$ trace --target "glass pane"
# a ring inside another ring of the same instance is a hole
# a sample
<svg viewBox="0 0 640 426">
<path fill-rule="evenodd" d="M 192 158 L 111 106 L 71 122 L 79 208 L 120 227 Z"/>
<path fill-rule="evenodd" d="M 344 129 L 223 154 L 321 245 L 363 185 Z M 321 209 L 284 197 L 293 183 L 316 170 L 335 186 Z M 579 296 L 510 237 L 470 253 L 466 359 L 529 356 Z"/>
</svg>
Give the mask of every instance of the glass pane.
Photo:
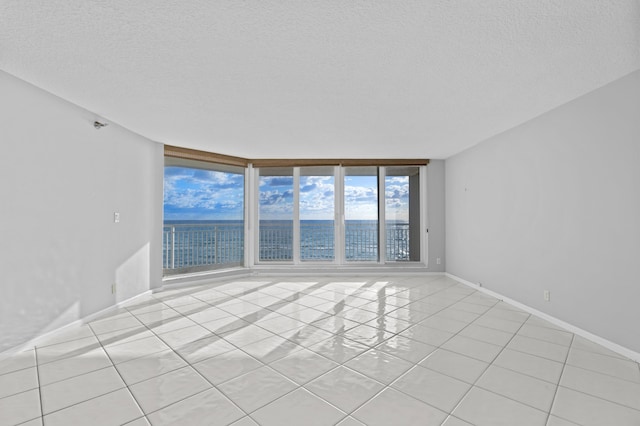
<svg viewBox="0 0 640 426">
<path fill-rule="evenodd" d="M 385 189 L 386 245 L 386 256 L 388 261 L 420 261 L 420 255 L 419 185 L 419 167 L 389 167 L 386 170 Z"/>
<path fill-rule="evenodd" d="M 334 191 L 335 187 L 333 167 L 305 167 L 300 169 L 300 196 L 300 260 L 307 260 L 330 261 L 335 259 L 334 244 L 334 234 L 335 200 Z"/>
<path fill-rule="evenodd" d="M 293 168 L 261 168 L 259 182 L 259 261 L 289 261 L 293 259 Z"/>
<path fill-rule="evenodd" d="M 221 170 L 212 170 L 216 165 L 207 164 L 208 169 L 198 167 L 174 166 L 166 166 L 164 170 L 164 217 L 163 240 L 163 267 L 165 274 L 171 274 L 210 269 L 221 266 L 242 265 L 244 257 L 244 169 L 221 166 Z"/>
<path fill-rule="evenodd" d="M 345 171 L 344 193 L 345 221 L 345 256 L 347 261 L 378 261 L 378 178 L 377 167 L 347 167 Z"/>
</svg>

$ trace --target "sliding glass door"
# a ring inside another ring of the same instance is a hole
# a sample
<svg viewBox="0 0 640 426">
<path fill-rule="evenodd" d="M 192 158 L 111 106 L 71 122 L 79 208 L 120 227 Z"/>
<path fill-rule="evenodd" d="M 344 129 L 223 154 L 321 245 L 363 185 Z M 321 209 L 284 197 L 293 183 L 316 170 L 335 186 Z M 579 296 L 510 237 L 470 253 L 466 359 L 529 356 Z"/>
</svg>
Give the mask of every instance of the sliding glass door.
<svg viewBox="0 0 640 426">
<path fill-rule="evenodd" d="M 378 261 L 379 257 L 378 248 L 379 244 L 378 210 L 378 167 L 347 167 L 344 171 L 344 215 L 345 219 L 344 228 L 344 240 L 345 260 L 349 262 L 358 261 Z"/>
<path fill-rule="evenodd" d="M 259 261 L 293 261 L 294 215 L 294 201 L 293 168 L 263 168 L 259 169 L 258 182 L 259 191 L 258 195 Z"/>
<path fill-rule="evenodd" d="M 259 231 L 255 261 L 262 264 L 273 263 L 304 264 L 319 263 L 350 264 L 358 263 L 417 262 L 423 258 L 421 236 L 423 225 L 421 218 L 421 178 L 424 168 L 417 166 L 391 166 L 387 167 L 367 166 L 350 167 L 330 166 L 315 166 L 311 167 L 263 167 L 255 170 L 258 203 L 256 224 Z"/>
<path fill-rule="evenodd" d="M 306 167 L 300 168 L 299 189 L 300 246 L 300 261 L 335 261 L 335 167 Z"/>
<path fill-rule="evenodd" d="M 386 242 L 386 261 L 420 261 L 420 255 L 420 167 L 414 166 L 410 167 L 385 167 L 385 197 L 384 204 L 385 208 Z"/>
</svg>

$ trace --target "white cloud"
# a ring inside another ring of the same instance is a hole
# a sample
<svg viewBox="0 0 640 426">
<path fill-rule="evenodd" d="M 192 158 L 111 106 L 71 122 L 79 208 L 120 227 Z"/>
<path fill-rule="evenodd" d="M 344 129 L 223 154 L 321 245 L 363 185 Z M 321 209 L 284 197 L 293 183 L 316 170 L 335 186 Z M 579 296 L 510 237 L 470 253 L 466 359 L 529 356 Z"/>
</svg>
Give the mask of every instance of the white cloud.
<svg viewBox="0 0 640 426">
<path fill-rule="evenodd" d="M 241 213 L 244 202 L 244 176 L 235 174 L 195 169 L 169 167 L 165 169 L 164 188 L 164 196 L 165 210 L 184 218 L 195 216 L 210 219 L 220 217 L 228 218 L 231 211 L 235 212 L 234 217 Z"/>
<path fill-rule="evenodd" d="M 302 176 L 300 180 L 300 216 L 302 220 L 333 220 L 335 212 L 334 188 L 333 177 L 329 176 Z"/>
</svg>

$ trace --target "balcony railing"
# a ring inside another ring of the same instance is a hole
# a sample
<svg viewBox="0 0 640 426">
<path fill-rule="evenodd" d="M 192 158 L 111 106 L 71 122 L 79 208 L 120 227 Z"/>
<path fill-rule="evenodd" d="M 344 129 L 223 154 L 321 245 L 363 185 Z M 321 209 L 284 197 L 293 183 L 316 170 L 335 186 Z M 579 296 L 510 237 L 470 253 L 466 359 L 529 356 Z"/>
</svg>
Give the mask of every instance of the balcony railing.
<svg viewBox="0 0 640 426">
<path fill-rule="evenodd" d="M 333 221 L 301 221 L 300 226 L 300 257 L 302 261 L 331 261 L 335 259 L 335 234 Z"/>
<path fill-rule="evenodd" d="M 244 226 L 241 222 L 231 224 L 183 224 L 165 225 L 163 231 L 163 267 L 166 273 L 177 273 L 226 266 L 242 265 L 244 257 Z"/>
<path fill-rule="evenodd" d="M 378 261 L 378 223 L 375 221 L 347 221 L 345 224 L 345 256 L 347 261 Z"/>
<path fill-rule="evenodd" d="M 373 261 L 377 260 L 378 254 L 378 228 L 377 223 L 353 221 L 355 222 L 347 222 L 345 226 L 345 253 L 347 261 Z M 408 223 L 387 222 L 386 227 L 386 259 L 389 261 L 406 261 L 410 260 L 410 229 Z"/>
<path fill-rule="evenodd" d="M 163 233 L 163 266 L 165 274 L 180 273 L 226 266 L 242 265 L 244 258 L 244 227 L 243 223 L 217 224 L 181 224 L 165 225 Z M 302 221 L 300 228 L 300 260 L 305 261 L 331 261 L 335 259 L 335 234 L 333 221 Z M 260 223 L 259 234 L 259 261 L 269 262 L 276 261 L 291 261 L 293 257 L 293 226 L 291 221 L 265 221 Z M 347 261 L 376 261 L 378 257 L 378 227 L 375 221 L 347 221 L 345 228 L 345 256 Z M 392 261 L 410 261 L 409 242 L 410 238 L 409 225 L 405 223 L 390 223 L 386 227 L 386 259 Z"/>
<path fill-rule="evenodd" d="M 259 261 L 291 261 L 293 258 L 293 221 L 261 221 L 259 229 Z"/>
<path fill-rule="evenodd" d="M 390 224 L 388 223 L 386 227 L 386 254 L 387 260 L 400 261 L 410 261 L 410 228 L 408 223 L 396 223 Z"/>
</svg>

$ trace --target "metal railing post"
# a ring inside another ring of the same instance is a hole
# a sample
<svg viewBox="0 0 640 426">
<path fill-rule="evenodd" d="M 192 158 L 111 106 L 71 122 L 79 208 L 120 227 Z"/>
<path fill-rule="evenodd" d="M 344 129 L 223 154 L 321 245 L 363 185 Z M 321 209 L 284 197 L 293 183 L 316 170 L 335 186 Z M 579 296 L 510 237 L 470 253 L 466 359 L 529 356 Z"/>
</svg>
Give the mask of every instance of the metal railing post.
<svg viewBox="0 0 640 426">
<path fill-rule="evenodd" d="M 171 229 L 171 269 L 175 269 L 175 226 L 172 226 Z"/>
</svg>

